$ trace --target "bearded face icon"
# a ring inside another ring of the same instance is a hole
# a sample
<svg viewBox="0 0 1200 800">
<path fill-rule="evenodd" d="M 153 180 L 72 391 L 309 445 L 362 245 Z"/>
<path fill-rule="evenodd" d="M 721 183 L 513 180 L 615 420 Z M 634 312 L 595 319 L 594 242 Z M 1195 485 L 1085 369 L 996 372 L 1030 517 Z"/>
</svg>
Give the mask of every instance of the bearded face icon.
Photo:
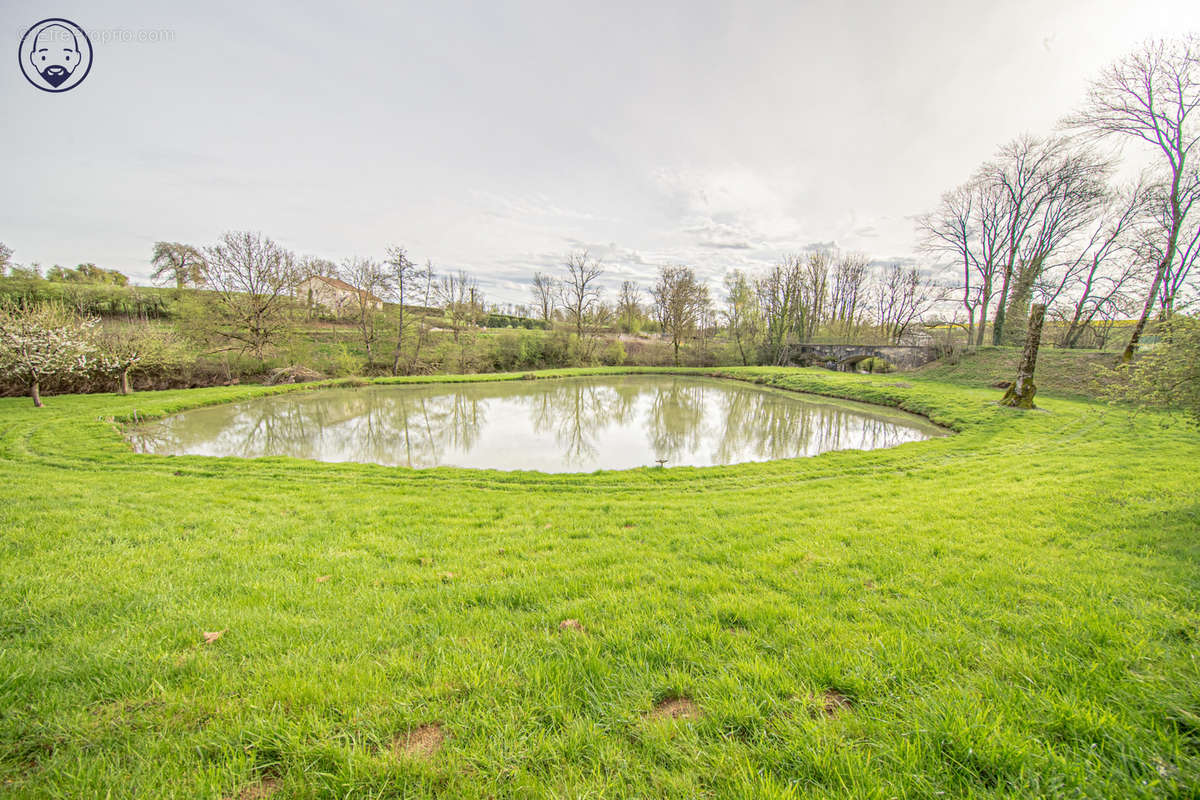
<svg viewBox="0 0 1200 800">
<path fill-rule="evenodd" d="M 71 76 L 81 63 L 82 57 L 75 34 L 67 28 L 61 25 L 54 24 L 44 28 L 36 35 L 33 47 L 29 57 L 36 72 L 51 86 L 57 88 Z"/>
</svg>

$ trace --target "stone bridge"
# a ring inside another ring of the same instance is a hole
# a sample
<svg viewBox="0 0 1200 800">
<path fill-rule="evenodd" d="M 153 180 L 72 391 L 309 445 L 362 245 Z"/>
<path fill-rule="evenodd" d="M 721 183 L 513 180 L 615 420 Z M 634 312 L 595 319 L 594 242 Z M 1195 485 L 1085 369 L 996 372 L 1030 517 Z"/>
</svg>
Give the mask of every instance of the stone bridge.
<svg viewBox="0 0 1200 800">
<path fill-rule="evenodd" d="M 851 371 L 858 362 L 868 358 L 881 358 L 898 370 L 915 369 L 938 359 L 941 354 L 939 348 L 929 345 L 874 345 L 852 344 L 799 344 L 790 346 L 787 363 L 808 366 L 820 366 L 843 371 Z"/>
</svg>

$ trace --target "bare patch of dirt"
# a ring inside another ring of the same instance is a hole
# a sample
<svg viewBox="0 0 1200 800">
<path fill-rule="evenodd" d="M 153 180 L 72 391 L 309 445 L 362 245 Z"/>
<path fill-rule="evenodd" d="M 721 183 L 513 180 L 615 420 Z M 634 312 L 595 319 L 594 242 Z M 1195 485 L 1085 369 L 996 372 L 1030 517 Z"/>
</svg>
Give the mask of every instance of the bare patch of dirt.
<svg viewBox="0 0 1200 800">
<path fill-rule="evenodd" d="M 215 642 L 225 633 L 227 629 L 222 629 L 222 630 L 210 632 L 203 632 L 204 644 L 211 644 Z"/>
<path fill-rule="evenodd" d="M 397 738 L 393 743 L 393 753 L 398 757 L 426 760 L 432 759 L 440 749 L 445 739 L 445 735 L 440 725 L 434 723 L 421 726 Z"/>
<path fill-rule="evenodd" d="M 566 619 L 560 622 L 559 627 L 562 630 L 571 630 L 580 632 L 584 632 L 584 627 L 580 621 L 576 619 Z"/>
<path fill-rule="evenodd" d="M 814 697 L 818 712 L 825 717 L 833 717 L 843 712 L 851 709 L 851 703 L 848 697 L 833 689 L 828 689 Z"/>
<path fill-rule="evenodd" d="M 242 788 L 240 792 L 236 795 L 237 800 L 264 800 L 273 796 L 278 790 L 280 782 L 277 778 L 268 775 L 257 782 Z"/>
<path fill-rule="evenodd" d="M 655 705 L 654 709 L 646 715 L 651 720 L 679 719 L 694 719 L 699 717 L 701 713 L 699 708 L 690 698 L 684 697 L 665 698 Z"/>
</svg>

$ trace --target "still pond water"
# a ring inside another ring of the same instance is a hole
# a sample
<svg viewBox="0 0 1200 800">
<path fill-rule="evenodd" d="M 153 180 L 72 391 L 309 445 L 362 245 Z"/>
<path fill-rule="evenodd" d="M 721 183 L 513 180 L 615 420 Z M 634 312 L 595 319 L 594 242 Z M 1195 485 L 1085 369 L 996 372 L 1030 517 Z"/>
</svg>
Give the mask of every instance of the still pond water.
<svg viewBox="0 0 1200 800">
<path fill-rule="evenodd" d="M 555 472 L 574 472 L 654 466 L 661 459 L 669 466 L 705 466 L 809 456 L 832 450 L 884 448 L 941 435 L 943 431 L 922 418 L 867 405 L 831 401 L 731 381 L 661 375 L 448 384 L 396 385 L 295 392 L 188 411 L 131 429 L 128 436 L 136 451 L 161 454 L 252 457 L 287 456 L 331 462 L 365 462 L 421 468 L 440 466 Z"/>
</svg>

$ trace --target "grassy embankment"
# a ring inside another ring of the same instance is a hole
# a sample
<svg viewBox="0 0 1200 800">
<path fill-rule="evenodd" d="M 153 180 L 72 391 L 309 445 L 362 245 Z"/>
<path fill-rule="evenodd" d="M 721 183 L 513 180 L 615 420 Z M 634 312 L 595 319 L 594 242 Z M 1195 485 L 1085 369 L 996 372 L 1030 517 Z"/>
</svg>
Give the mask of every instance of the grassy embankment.
<svg viewBox="0 0 1200 800">
<path fill-rule="evenodd" d="M 1065 397 L 1040 396 L 1044 411 L 1019 413 L 995 406 L 998 391 L 937 382 L 921 375 L 857 376 L 810 370 L 731 370 L 785 387 L 903 406 L 959 430 L 959 435 L 885 450 L 731 467 L 556 476 L 318 464 L 279 458 L 256 461 L 132 455 L 108 418 L 153 414 L 272 390 L 234 387 L 150 394 L 53 397 L 38 411 L 25 399 L 0 399 L 0 785 L 10 797 L 1015 797 L 1196 797 L 1200 789 L 1200 498 L 1200 434 L 1156 415 L 1138 416 Z"/>
<path fill-rule="evenodd" d="M 1035 381 L 1040 391 L 1081 398 L 1095 397 L 1105 382 L 1114 379 L 1111 371 L 1119 359 L 1119 353 L 1110 351 L 1059 349 L 1048 347 L 1039 352 Z M 980 388 L 993 386 L 1002 381 L 1011 381 L 1016 375 L 1022 352 L 1022 347 L 983 347 L 972 353 L 960 357 L 955 363 L 935 362 L 916 373 L 922 378 L 955 383 L 963 386 Z"/>
</svg>

